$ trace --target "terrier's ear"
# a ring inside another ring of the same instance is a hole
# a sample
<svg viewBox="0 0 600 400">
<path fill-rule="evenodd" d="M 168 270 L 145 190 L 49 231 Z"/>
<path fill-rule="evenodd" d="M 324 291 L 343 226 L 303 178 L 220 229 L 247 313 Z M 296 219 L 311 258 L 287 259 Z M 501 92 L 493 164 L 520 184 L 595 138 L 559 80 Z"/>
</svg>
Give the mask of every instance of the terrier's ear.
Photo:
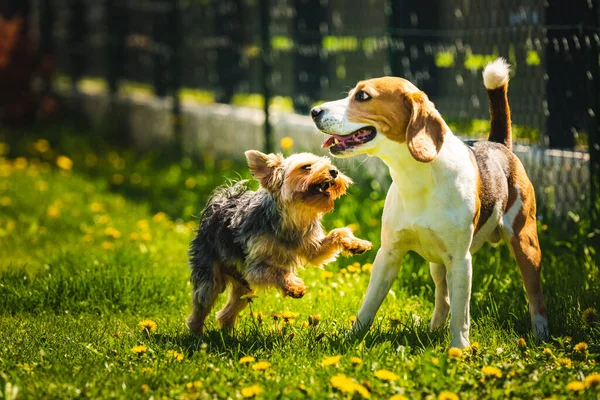
<svg viewBox="0 0 600 400">
<path fill-rule="evenodd" d="M 250 150 L 245 152 L 251 174 L 260 182 L 263 187 L 268 188 L 273 188 L 280 179 L 279 168 L 282 166 L 283 158 L 281 154 L 265 154 L 255 150 Z"/>
<path fill-rule="evenodd" d="M 423 92 L 408 94 L 406 98 L 408 105 L 411 110 L 411 116 L 406 131 L 406 139 L 407 145 L 412 156 L 418 161 L 426 163 L 433 161 L 437 156 L 442 146 L 444 139 L 444 133 L 443 122 L 438 112 Z"/>
</svg>

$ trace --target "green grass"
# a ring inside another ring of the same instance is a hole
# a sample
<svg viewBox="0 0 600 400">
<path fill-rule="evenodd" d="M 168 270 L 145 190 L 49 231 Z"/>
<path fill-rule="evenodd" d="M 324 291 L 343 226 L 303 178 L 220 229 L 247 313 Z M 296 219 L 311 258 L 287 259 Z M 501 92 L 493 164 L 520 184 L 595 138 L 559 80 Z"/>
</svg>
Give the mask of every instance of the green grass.
<svg viewBox="0 0 600 400">
<path fill-rule="evenodd" d="M 355 345 L 342 340 L 364 295 L 375 251 L 328 265 L 325 272 L 310 268 L 300 272 L 310 289 L 302 300 L 283 298 L 275 291 L 263 292 L 242 315 L 237 331 L 230 337 L 219 332 L 212 315 L 205 338 L 191 337 L 184 323 L 191 306 L 186 250 L 196 224 L 195 217 L 213 188 L 228 179 L 248 178 L 245 165 L 208 155 L 198 160 L 180 157 L 173 153 L 139 154 L 104 145 L 101 138 L 70 131 L 52 129 L 44 132 L 49 148 L 32 133 L 18 139 L 7 135 L 0 150 L 0 398 L 239 398 L 253 393 L 241 390 L 259 385 L 261 398 L 388 398 L 398 393 L 409 398 L 445 398 L 445 391 L 456 393 L 461 398 L 572 398 L 566 385 L 600 371 L 600 332 L 597 315 L 585 309 L 599 307 L 600 279 L 592 241 L 595 233 L 586 218 L 576 218 L 563 228 L 546 217 L 539 227 L 544 255 L 544 289 L 547 296 L 552 340 L 537 345 L 531 336 L 526 300 L 517 268 L 505 246 L 485 246 L 474 257 L 471 340 L 479 345 L 453 356 L 448 350 L 447 329 L 430 334 L 427 323 L 433 309 L 433 285 L 424 260 L 413 254 L 409 255 L 367 338 Z M 384 189 L 356 170 L 347 171 L 357 182 L 325 220 L 326 229 L 354 223 L 358 235 L 378 245 Z M 156 331 L 143 331 L 137 324 L 146 318 L 156 322 Z M 578 395 L 584 398 L 598 398 L 599 390 L 590 386 Z M 501 377 L 486 376 L 483 367 L 498 367 Z M 381 380 L 375 373 L 381 370 L 393 371 L 392 380 Z M 262 372 L 252 368 L 260 360 L 271 364 Z M 579 341 L 589 344 L 585 352 L 573 349 Z M 286 321 L 271 314 L 294 312 Z M 246 355 L 256 360 L 244 365 L 238 361 Z M 131 349 L 141 344 L 146 350 L 136 355 Z M 327 365 L 322 362 L 329 356 L 342 356 Z M 517 345 L 522 336 L 526 347 Z M 170 351 L 182 354 L 180 361 Z"/>
</svg>

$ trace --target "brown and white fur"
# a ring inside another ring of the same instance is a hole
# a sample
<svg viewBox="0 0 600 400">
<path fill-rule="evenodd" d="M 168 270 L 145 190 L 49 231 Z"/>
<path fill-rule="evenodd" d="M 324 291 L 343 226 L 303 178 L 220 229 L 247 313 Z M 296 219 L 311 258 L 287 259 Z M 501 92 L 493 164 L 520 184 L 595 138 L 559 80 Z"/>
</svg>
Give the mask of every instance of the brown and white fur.
<svg viewBox="0 0 600 400">
<path fill-rule="evenodd" d="M 324 214 L 333 210 L 334 200 L 343 195 L 352 181 L 343 174 L 326 158 L 307 153 L 296 154 L 284 159 L 280 154 L 266 154 L 252 150 L 245 152 L 251 173 L 260 183 L 260 188 L 255 192 L 248 189 L 244 181 L 215 190 L 202 213 L 198 231 L 190 246 L 191 277 L 193 284 L 193 309 L 188 321 L 189 330 L 202 335 L 205 321 L 219 294 L 229 285 L 229 299 L 224 308 L 217 313 L 217 319 L 222 329 L 232 329 L 240 312 L 249 304 L 248 296 L 255 287 L 277 287 L 283 294 L 296 298 L 302 297 L 308 288 L 296 273 L 297 267 L 310 263 L 315 266 L 321 266 L 336 259 L 339 254 L 360 254 L 371 248 L 370 242 L 356 238 L 349 228 L 337 228 L 325 235 L 320 221 Z"/>
<path fill-rule="evenodd" d="M 483 76 L 490 103 L 491 129 L 488 141 L 462 142 L 451 131 L 427 96 L 410 82 L 401 78 L 385 77 L 359 82 L 346 98 L 323 104 L 310 112 L 319 130 L 331 136 L 322 144 L 334 155 L 342 158 L 361 153 L 379 157 L 388 167 L 393 181 L 386 197 L 382 220 L 381 245 L 376 257 L 366 295 L 353 326 L 353 333 L 361 337 L 368 329 L 399 271 L 404 254 L 412 249 L 430 262 L 430 270 L 435 286 L 435 306 L 430 326 L 434 330 L 444 325 L 450 312 L 451 347 L 469 347 L 471 279 L 472 275 L 471 255 L 487 240 L 497 241 L 502 237 L 508 244 L 520 269 L 528 297 L 533 331 L 536 338 L 543 339 L 548 335 L 546 308 L 540 282 L 541 256 L 536 227 L 536 205 L 533 187 L 521 163 L 511 150 L 511 122 L 507 94 L 510 66 L 501 58 L 485 67 Z"/>
</svg>

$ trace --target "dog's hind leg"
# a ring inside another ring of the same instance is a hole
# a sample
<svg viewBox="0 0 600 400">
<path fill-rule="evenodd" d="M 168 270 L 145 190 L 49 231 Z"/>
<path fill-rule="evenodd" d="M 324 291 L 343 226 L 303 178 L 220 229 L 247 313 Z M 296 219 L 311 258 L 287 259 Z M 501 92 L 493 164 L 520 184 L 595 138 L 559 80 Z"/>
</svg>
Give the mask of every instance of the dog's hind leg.
<svg viewBox="0 0 600 400">
<path fill-rule="evenodd" d="M 230 283 L 228 302 L 217 314 L 217 320 L 221 329 L 228 331 L 233 329 L 239 314 L 248 306 L 249 300 L 241 297 L 250 293 L 250 288 L 231 278 Z"/>
<path fill-rule="evenodd" d="M 192 294 L 192 312 L 187 321 L 187 324 L 191 332 L 197 335 L 202 335 L 204 327 L 205 320 L 213 307 L 219 293 L 223 291 L 225 287 L 225 283 L 217 265 L 216 264 L 209 274 L 206 270 L 199 269 L 195 272 L 201 271 L 202 273 L 192 277 L 194 288 Z"/>
<path fill-rule="evenodd" d="M 535 201 L 533 197 L 533 189 L 528 187 L 530 194 L 525 196 L 519 193 L 518 198 L 513 206 L 517 211 L 516 213 L 506 212 L 504 219 L 504 225 L 501 232 L 505 240 L 508 244 L 519 267 L 528 298 L 533 334 L 539 341 L 548 337 L 548 331 L 547 310 L 541 286 L 541 267 L 542 256 L 538 240 L 536 220 Z"/>
<path fill-rule="evenodd" d="M 448 317 L 450 307 L 448 291 L 448 287 L 446 279 L 446 267 L 442 264 L 430 263 L 430 273 L 435 285 L 435 305 L 430 325 L 430 329 L 433 331 L 438 329 L 444 325 Z"/>
</svg>

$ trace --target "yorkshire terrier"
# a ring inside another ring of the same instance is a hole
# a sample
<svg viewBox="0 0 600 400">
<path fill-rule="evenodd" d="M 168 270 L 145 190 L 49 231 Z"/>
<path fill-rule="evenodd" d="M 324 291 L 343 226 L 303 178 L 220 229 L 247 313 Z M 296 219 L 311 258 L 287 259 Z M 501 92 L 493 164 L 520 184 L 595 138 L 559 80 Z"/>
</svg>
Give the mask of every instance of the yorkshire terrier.
<svg viewBox="0 0 600 400">
<path fill-rule="evenodd" d="M 320 221 L 324 214 L 333 210 L 334 200 L 343 195 L 352 181 L 331 164 L 330 159 L 306 153 L 292 155 L 286 158 L 279 154 L 265 154 L 251 149 L 245 153 L 251 174 L 261 183 L 259 189 L 255 192 L 248 189 L 245 181 L 216 189 L 201 214 L 199 229 L 190 246 L 191 279 L 193 283 L 193 310 L 186 323 L 194 334 L 202 334 L 205 321 L 219 295 L 229 285 L 228 303 L 216 315 L 221 329 L 230 330 L 235 326 L 238 315 L 247 305 L 255 287 L 276 287 L 286 296 L 301 298 L 308 288 L 296 273 L 296 268 L 309 263 L 315 266 L 320 266 L 335 260 L 340 253 L 347 255 L 363 253 L 371 248 L 370 242 L 356 238 L 349 228 L 337 228 L 325 235 Z"/>
</svg>

